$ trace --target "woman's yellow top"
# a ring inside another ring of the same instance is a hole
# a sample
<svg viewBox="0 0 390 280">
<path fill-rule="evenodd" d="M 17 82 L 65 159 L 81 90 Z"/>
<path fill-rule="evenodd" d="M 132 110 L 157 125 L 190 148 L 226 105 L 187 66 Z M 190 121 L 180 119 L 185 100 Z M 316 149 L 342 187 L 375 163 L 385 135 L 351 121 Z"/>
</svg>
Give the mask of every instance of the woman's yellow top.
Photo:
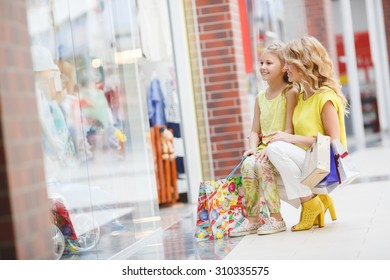
<svg viewBox="0 0 390 280">
<path fill-rule="evenodd" d="M 306 100 L 303 99 L 303 94 L 298 94 L 298 101 L 293 114 L 293 121 L 294 133 L 298 135 L 316 137 L 318 132 L 325 135 L 325 131 L 321 117 L 323 106 L 329 101 L 333 103 L 337 111 L 340 128 L 340 142 L 347 150 L 346 134 L 344 116 L 344 110 L 341 99 L 335 91 L 327 87 L 322 87 Z M 306 149 L 308 147 L 301 147 Z"/>
<path fill-rule="evenodd" d="M 285 130 L 286 113 L 287 109 L 286 100 L 286 94 L 291 87 L 292 86 L 287 86 L 281 93 L 269 101 L 266 96 L 266 90 L 261 91 L 258 96 L 258 102 L 260 110 L 260 119 L 261 131 L 264 136 L 270 133 L 278 130 L 283 131 Z M 263 148 L 267 146 L 265 143 L 268 141 L 264 139 L 258 148 L 258 150 Z"/>
</svg>

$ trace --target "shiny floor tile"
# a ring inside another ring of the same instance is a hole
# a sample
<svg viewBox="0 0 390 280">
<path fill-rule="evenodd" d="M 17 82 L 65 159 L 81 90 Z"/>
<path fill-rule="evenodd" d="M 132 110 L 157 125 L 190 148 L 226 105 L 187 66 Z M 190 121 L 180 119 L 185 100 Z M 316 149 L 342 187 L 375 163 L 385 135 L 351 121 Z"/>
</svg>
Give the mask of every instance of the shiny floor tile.
<svg viewBox="0 0 390 280">
<path fill-rule="evenodd" d="M 150 238 L 143 248 L 128 257 L 128 259 L 141 260 L 220 260 L 226 257 L 235 246 L 239 243 L 242 238 L 229 238 L 216 240 L 198 241 L 194 238 L 194 230 L 195 220 L 194 215 L 190 214 L 168 228 L 155 234 L 152 238 Z M 189 205 L 188 207 L 194 208 L 194 206 Z"/>
</svg>

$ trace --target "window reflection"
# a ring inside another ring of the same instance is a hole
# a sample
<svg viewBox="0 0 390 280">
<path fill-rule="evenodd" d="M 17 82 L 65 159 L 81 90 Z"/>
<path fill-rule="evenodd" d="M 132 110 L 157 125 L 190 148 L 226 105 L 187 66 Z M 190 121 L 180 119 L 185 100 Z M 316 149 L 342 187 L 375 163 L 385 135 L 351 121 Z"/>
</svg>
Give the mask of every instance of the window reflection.
<svg viewBox="0 0 390 280">
<path fill-rule="evenodd" d="M 158 216 L 157 198 L 150 144 L 147 132 L 149 128 L 148 124 L 144 89 L 141 85 L 140 59 L 144 59 L 138 34 L 136 2 L 127 0 L 100 1 L 96 0 L 70 1 L 64 0 L 28 0 L 28 25 L 31 38 L 37 102 L 40 116 L 46 176 L 49 197 L 52 201 L 53 224 L 57 226 L 56 235 L 62 234 L 64 238 L 63 254 L 59 254 L 61 258 L 107 259 L 138 240 L 152 233 L 159 227 L 160 218 L 147 219 Z"/>
</svg>

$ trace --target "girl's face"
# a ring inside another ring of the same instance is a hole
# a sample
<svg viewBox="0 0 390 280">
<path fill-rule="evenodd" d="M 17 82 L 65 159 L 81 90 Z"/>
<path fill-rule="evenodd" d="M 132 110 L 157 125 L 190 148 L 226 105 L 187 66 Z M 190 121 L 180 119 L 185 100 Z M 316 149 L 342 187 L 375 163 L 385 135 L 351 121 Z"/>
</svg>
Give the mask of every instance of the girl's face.
<svg viewBox="0 0 390 280">
<path fill-rule="evenodd" d="M 266 51 L 262 55 L 260 59 L 260 72 L 264 81 L 271 81 L 275 79 L 283 79 L 283 66 L 281 62 L 277 56 L 271 53 Z"/>
<path fill-rule="evenodd" d="M 285 67 L 288 77 L 289 82 L 299 82 L 300 80 L 300 74 L 297 67 L 293 64 L 286 63 Z"/>
</svg>

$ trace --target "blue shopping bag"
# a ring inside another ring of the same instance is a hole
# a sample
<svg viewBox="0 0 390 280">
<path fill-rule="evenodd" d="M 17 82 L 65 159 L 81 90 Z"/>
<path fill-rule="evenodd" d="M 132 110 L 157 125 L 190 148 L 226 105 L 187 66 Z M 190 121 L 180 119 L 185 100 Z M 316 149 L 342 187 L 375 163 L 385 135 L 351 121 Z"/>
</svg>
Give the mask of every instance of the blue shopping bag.
<svg viewBox="0 0 390 280">
<path fill-rule="evenodd" d="M 338 186 L 339 182 L 339 176 L 337 171 L 335 154 L 332 147 L 330 147 L 330 171 L 328 175 L 315 187 L 318 188 L 327 188 L 328 192 L 329 193 L 335 189 Z"/>
</svg>

